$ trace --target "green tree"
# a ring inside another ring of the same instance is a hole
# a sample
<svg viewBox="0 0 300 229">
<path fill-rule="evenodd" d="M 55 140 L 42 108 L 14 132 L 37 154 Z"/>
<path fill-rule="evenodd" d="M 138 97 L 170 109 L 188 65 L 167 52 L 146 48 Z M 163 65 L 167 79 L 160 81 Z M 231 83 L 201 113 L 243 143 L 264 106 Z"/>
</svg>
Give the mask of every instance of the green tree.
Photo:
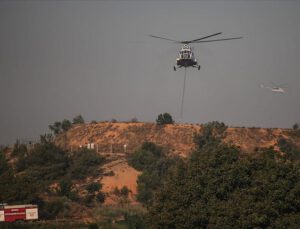
<svg viewBox="0 0 300 229">
<path fill-rule="evenodd" d="M 73 118 L 73 122 L 71 123 L 76 124 L 81 124 L 85 123 L 85 122 L 82 116 L 80 114 L 78 115 Z"/>
<path fill-rule="evenodd" d="M 297 123 L 296 122 L 293 126 L 293 130 L 298 130 L 299 128 L 299 124 Z"/>
<path fill-rule="evenodd" d="M 127 186 L 123 186 L 120 191 L 120 194 L 125 197 L 128 197 L 128 195 L 130 191 Z"/>
<path fill-rule="evenodd" d="M 69 130 L 70 129 L 72 125 L 70 121 L 66 119 L 64 119 L 61 123 L 61 128 L 63 132 L 64 130 L 64 132 Z"/>
<path fill-rule="evenodd" d="M 62 131 L 62 123 L 57 121 L 55 122 L 53 123 L 55 124 L 49 125 L 49 129 L 55 134 L 53 135 L 57 135 L 61 133 Z"/>
<path fill-rule="evenodd" d="M 69 171 L 70 171 L 71 178 L 76 179 L 83 179 L 87 176 L 92 176 L 97 174 L 97 172 L 101 172 L 99 170 L 100 165 L 104 164 L 105 158 L 99 155 L 93 150 L 83 148 L 73 153 L 70 159 L 70 167 Z"/>
<path fill-rule="evenodd" d="M 96 200 L 101 203 L 104 203 L 105 201 L 105 194 L 102 192 L 100 192 L 96 194 Z"/>
<path fill-rule="evenodd" d="M 90 193 L 93 193 L 99 191 L 102 187 L 102 185 L 101 184 L 97 182 L 92 182 L 94 183 L 91 183 L 86 186 L 86 190 Z"/>
<path fill-rule="evenodd" d="M 175 164 L 178 158 L 167 158 L 164 153 L 162 148 L 151 142 L 144 142 L 141 147 L 132 154 L 128 156 L 127 160 L 129 164 L 136 169 L 143 172 L 138 178 L 137 182 L 138 186 L 137 187 L 138 191 L 137 200 L 145 204 L 151 201 L 153 194 L 158 187 L 160 187 L 163 182 L 168 170 Z"/>
<path fill-rule="evenodd" d="M 151 142 L 144 142 L 141 147 L 132 154 L 129 155 L 127 159 L 128 163 L 136 169 L 141 171 L 142 170 L 149 166 L 156 161 L 163 155 L 163 151 L 161 147 Z"/>
<path fill-rule="evenodd" d="M 26 144 L 22 144 L 17 140 L 15 144 L 14 145 L 12 153 L 13 156 L 24 157 L 27 153 L 27 148 Z"/>
<path fill-rule="evenodd" d="M 35 145 L 35 146 L 31 153 L 24 159 L 25 167 L 25 172 L 34 179 L 38 181 L 45 182 L 50 182 L 55 179 L 66 174 L 69 164 L 68 156 L 66 152 L 54 144 L 48 136 L 41 136 L 41 142 Z"/>
<path fill-rule="evenodd" d="M 169 170 L 164 182 L 157 190 L 152 201 L 147 203 L 149 212 L 147 219 L 149 228 L 282 228 L 299 226 L 300 218 L 300 203 L 298 197 L 300 193 L 300 168 L 298 163 L 286 160 L 271 148 L 258 150 L 257 155 L 249 155 L 241 153 L 237 148 L 225 145 L 214 139 L 214 131 L 212 131 L 206 144 L 202 143 L 186 162 L 179 162 L 173 169 Z"/>
<path fill-rule="evenodd" d="M 159 114 L 157 119 L 156 120 L 157 125 L 173 124 L 174 122 L 172 117 L 169 113 L 165 113 L 163 114 Z"/>
<path fill-rule="evenodd" d="M 203 147 L 203 146 L 212 144 L 213 145 L 218 144 L 220 143 L 222 138 L 224 137 L 227 126 L 222 122 L 212 121 L 214 122 L 210 122 L 203 125 L 203 127 L 202 131 L 194 135 L 194 141 L 199 150 L 200 149 Z"/>
<path fill-rule="evenodd" d="M 64 179 L 60 181 L 59 186 L 60 187 L 59 190 L 58 194 L 62 196 L 64 196 L 69 197 L 71 193 L 73 185 L 72 181 L 68 179 Z"/>
</svg>

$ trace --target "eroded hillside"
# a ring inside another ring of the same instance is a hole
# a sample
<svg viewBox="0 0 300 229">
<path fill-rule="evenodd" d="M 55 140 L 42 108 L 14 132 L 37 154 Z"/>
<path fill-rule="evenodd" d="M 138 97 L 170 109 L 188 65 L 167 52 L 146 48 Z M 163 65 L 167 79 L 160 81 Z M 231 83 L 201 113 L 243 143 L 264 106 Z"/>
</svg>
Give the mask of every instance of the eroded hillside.
<svg viewBox="0 0 300 229">
<path fill-rule="evenodd" d="M 194 147 L 193 137 L 196 132 L 201 131 L 201 125 L 195 124 L 179 124 L 160 126 L 153 123 L 118 123 L 102 122 L 100 123 L 76 125 L 68 131 L 57 137 L 56 142 L 58 145 L 69 150 L 74 150 L 80 147 L 86 147 L 90 143 L 94 143 L 95 150 L 100 153 L 113 154 L 121 154 L 134 152 L 143 142 L 150 141 L 163 147 L 170 153 L 184 157 L 188 156 L 191 151 Z M 251 152 L 257 147 L 265 147 L 276 146 L 279 137 L 290 138 L 287 130 L 279 129 L 253 128 L 228 128 L 226 131 L 226 136 L 223 141 L 238 146 L 244 151 Z"/>
<path fill-rule="evenodd" d="M 103 123 L 79 125 L 75 126 L 65 133 L 57 137 L 56 142 L 59 146 L 70 150 L 74 150 L 80 147 L 86 147 L 90 143 L 94 143 L 94 149 L 100 153 L 130 153 L 137 149 L 144 141 L 150 141 L 164 147 L 168 152 L 185 157 L 194 148 L 193 139 L 194 133 L 201 129 L 200 125 L 182 124 L 178 124 L 161 126 L 151 123 L 117 123 L 101 122 Z"/>
<path fill-rule="evenodd" d="M 102 122 L 91 124 L 82 124 L 74 126 L 68 131 L 56 137 L 56 144 L 63 148 L 73 151 L 81 147 L 86 147 L 92 143 L 94 148 L 99 154 L 104 155 L 108 158 L 108 162 L 103 167 L 105 175 L 97 178 L 92 178 L 95 182 L 99 182 L 103 184 L 103 190 L 108 197 L 105 202 L 106 205 L 114 205 L 118 204 L 118 198 L 113 194 L 116 187 L 119 189 L 125 186 L 129 187 L 130 192 L 129 199 L 132 205 L 136 203 L 135 198 L 137 191 L 137 179 L 140 172 L 129 166 L 125 158 L 127 154 L 133 153 L 137 149 L 146 141 L 152 142 L 163 147 L 167 153 L 183 157 L 187 157 L 195 147 L 194 142 L 194 134 L 201 131 L 201 125 L 195 124 L 179 124 L 159 126 L 153 123 L 121 123 Z M 280 129 L 250 128 L 231 128 L 226 129 L 224 142 L 240 147 L 242 151 L 249 153 L 253 152 L 257 148 L 269 147 L 273 146 L 275 150 L 280 151 L 277 145 L 279 138 L 286 138 L 298 144 L 298 139 L 291 138 L 288 130 Z"/>
</svg>

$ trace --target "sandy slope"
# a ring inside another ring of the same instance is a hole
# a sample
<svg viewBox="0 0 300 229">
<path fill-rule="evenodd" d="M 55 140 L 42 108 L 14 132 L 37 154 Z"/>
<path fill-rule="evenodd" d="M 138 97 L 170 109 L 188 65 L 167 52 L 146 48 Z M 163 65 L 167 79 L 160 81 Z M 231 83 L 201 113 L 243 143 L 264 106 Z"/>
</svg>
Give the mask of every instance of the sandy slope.
<svg viewBox="0 0 300 229">
<path fill-rule="evenodd" d="M 59 146 L 73 151 L 81 147 L 86 147 L 88 143 L 94 143 L 97 152 L 108 157 L 110 162 L 103 166 L 104 174 L 111 174 L 94 179 L 103 184 L 103 191 L 107 194 L 106 205 L 115 205 L 119 203 L 120 199 L 113 194 L 113 191 L 116 187 L 120 189 L 126 185 L 131 191 L 129 197 L 131 204 L 136 204 L 135 197 L 137 190 L 137 178 L 140 173 L 128 165 L 125 158 L 127 154 L 134 152 L 144 141 L 151 141 L 163 147 L 167 153 L 183 157 L 187 157 L 195 146 L 193 142 L 194 133 L 201 131 L 201 125 L 183 124 L 179 124 L 159 126 L 153 123 L 120 123 L 100 122 L 102 123 L 76 125 L 67 132 L 57 137 L 56 142 Z M 280 129 L 246 128 L 228 128 L 226 131 L 226 136 L 223 140 L 224 142 L 238 146 L 245 152 L 251 153 L 258 147 L 268 147 L 273 146 L 278 151 L 277 142 L 280 137 L 290 138 L 286 130 Z M 300 142 L 299 138 L 296 143 Z"/>
</svg>

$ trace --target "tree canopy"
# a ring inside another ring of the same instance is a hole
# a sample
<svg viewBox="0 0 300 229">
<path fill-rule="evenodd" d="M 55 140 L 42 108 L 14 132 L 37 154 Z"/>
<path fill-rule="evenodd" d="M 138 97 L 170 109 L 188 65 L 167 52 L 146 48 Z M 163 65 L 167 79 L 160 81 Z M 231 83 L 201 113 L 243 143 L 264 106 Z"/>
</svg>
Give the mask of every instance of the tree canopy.
<svg viewBox="0 0 300 229">
<path fill-rule="evenodd" d="M 210 124 L 204 127 L 214 131 L 204 130 L 205 137 L 200 132 L 195 142 L 200 144 L 187 162 L 181 161 L 169 172 L 162 186 L 157 190 L 152 202 L 148 204 L 149 211 L 147 221 L 150 228 L 299 228 L 300 222 L 300 168 L 299 164 L 280 155 L 271 148 L 265 149 L 259 149 L 255 155 L 248 155 L 243 153 L 237 148 L 225 145 L 216 139 L 220 129 L 220 125 L 214 126 Z M 207 141 L 196 141 L 200 138 Z"/>
<path fill-rule="evenodd" d="M 157 119 L 156 120 L 157 125 L 173 124 L 174 122 L 173 118 L 172 117 L 169 113 L 162 113 L 164 114 L 159 114 Z"/>
</svg>

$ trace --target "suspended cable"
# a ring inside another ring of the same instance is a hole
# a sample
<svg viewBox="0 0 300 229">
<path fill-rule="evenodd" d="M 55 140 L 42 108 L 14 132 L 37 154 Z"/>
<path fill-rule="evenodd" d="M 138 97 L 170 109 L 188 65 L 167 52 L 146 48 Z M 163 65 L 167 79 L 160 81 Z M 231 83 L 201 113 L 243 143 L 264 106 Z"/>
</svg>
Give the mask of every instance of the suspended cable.
<svg viewBox="0 0 300 229">
<path fill-rule="evenodd" d="M 185 66 L 184 71 L 184 79 L 183 90 L 181 104 L 180 113 L 180 117 L 183 122 L 183 105 L 184 101 L 185 89 L 186 75 L 186 69 L 187 69 Z"/>
</svg>

